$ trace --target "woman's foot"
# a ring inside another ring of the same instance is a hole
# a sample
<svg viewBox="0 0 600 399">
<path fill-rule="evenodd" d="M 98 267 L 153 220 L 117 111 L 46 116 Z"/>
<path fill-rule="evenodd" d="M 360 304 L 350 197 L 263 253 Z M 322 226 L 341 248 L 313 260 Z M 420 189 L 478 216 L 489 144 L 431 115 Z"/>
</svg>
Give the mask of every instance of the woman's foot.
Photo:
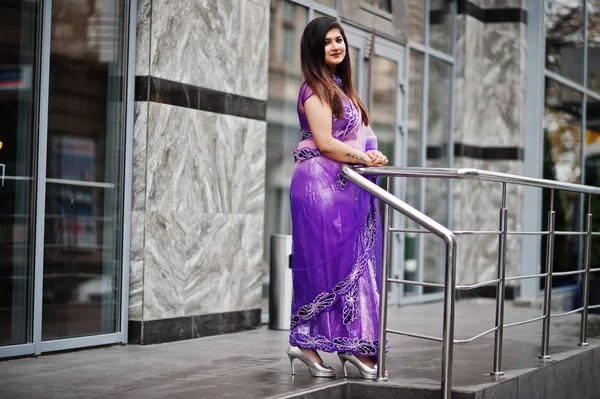
<svg viewBox="0 0 600 399">
<path fill-rule="evenodd" d="M 356 355 L 356 357 L 360 362 L 369 367 L 371 367 L 375 366 L 376 363 L 372 360 L 372 357 L 368 356 L 366 356 Z"/>
<path fill-rule="evenodd" d="M 322 363 L 323 361 L 319 354 L 318 353 L 315 349 L 299 348 L 309 359 L 317 363 Z"/>
</svg>

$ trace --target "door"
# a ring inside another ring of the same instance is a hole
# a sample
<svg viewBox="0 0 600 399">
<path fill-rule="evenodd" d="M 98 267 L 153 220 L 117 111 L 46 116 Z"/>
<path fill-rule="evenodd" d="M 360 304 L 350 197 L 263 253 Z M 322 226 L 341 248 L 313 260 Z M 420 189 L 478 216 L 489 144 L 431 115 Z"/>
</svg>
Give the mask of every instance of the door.
<svg viewBox="0 0 600 399">
<path fill-rule="evenodd" d="M 406 114 L 405 89 L 406 85 L 406 64 L 405 47 L 380 37 L 374 37 L 368 32 L 348 26 L 344 28 L 349 42 L 348 46 L 354 73 L 353 77 L 355 85 L 361 97 L 369 109 L 371 120 L 371 125 L 378 138 L 379 148 L 390 160 L 389 166 L 405 166 L 405 150 L 404 137 Z M 395 233 L 392 237 L 390 277 L 401 278 L 404 266 L 403 247 L 403 237 Z M 394 284 L 390 286 L 389 303 L 399 303 L 401 286 Z M 399 198 L 403 198 L 403 188 L 400 180 L 396 179 L 391 191 Z M 402 221 L 401 215 L 394 211 L 392 223 L 395 228 Z"/>
<path fill-rule="evenodd" d="M 20 355 L 126 341 L 126 311 L 123 301 L 127 279 L 123 256 L 124 221 L 127 213 L 125 207 L 125 137 L 128 72 L 129 0 L 86 1 L 72 0 L 24 1 L 0 2 L 0 29 L 4 43 L 0 49 L 0 112 L 8 128 L 0 131 L 0 172 L 5 174 L 0 184 L 0 357 Z"/>
</svg>

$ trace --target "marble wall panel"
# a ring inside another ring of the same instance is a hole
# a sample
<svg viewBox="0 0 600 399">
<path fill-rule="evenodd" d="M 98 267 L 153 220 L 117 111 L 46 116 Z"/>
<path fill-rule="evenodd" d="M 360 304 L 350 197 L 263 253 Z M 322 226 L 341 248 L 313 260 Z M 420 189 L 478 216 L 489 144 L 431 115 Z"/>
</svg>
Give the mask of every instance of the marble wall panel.
<svg viewBox="0 0 600 399">
<path fill-rule="evenodd" d="M 516 23 L 505 23 L 485 24 L 469 16 L 461 16 L 458 21 L 457 46 L 456 111 L 456 141 L 466 144 L 481 146 L 522 146 L 523 140 L 525 57 L 525 25 Z"/>
<path fill-rule="evenodd" d="M 139 321 L 143 320 L 143 297 L 144 275 L 144 260 L 130 260 L 129 305 L 129 320 Z"/>
<path fill-rule="evenodd" d="M 240 23 L 241 2 L 237 0 L 227 0 L 215 1 L 207 0 L 185 1 L 153 0 L 152 38 L 151 45 L 151 68 L 153 76 L 227 92 L 234 92 L 236 87 L 238 55 L 237 51 L 240 31 L 239 27 Z"/>
<path fill-rule="evenodd" d="M 146 212 L 144 272 L 144 299 L 143 304 L 144 320 L 149 320 L 179 317 L 184 316 L 184 305 L 186 276 L 186 247 L 187 215 L 173 212 Z"/>
<path fill-rule="evenodd" d="M 485 137 L 482 141 L 483 145 L 492 146 L 517 146 L 522 147 L 523 143 L 524 105 L 525 73 L 525 47 L 526 43 L 525 32 L 525 25 L 517 23 L 496 23 L 485 25 L 483 38 L 484 42 L 484 62 L 482 70 L 482 96 L 480 103 L 484 106 L 480 109 L 482 124 L 485 128 Z"/>
<path fill-rule="evenodd" d="M 197 120 L 196 125 L 201 127 L 194 132 L 189 144 L 190 152 L 190 169 L 193 188 L 188 207 L 202 212 L 213 213 L 257 214 L 264 213 L 265 185 L 266 128 L 266 122 L 199 111 L 195 111 Z"/>
<path fill-rule="evenodd" d="M 146 199 L 146 151 L 148 120 L 148 103 L 144 102 L 136 102 L 134 108 L 134 128 L 133 151 L 132 186 L 132 210 L 141 210 L 145 209 Z"/>
<path fill-rule="evenodd" d="M 153 0 L 152 7 L 151 72 L 153 76 L 212 89 L 267 100 L 268 38 L 269 8 L 258 2 L 247 0 L 227 0 L 217 1 L 205 0 L 176 2 L 165 0 Z"/>
<path fill-rule="evenodd" d="M 147 150 L 146 187 L 146 209 L 152 211 L 174 212 L 184 210 L 186 206 L 186 198 L 192 189 L 192 184 L 189 171 L 190 167 L 189 162 L 190 157 L 189 138 L 192 132 L 200 128 L 196 124 L 195 113 L 199 111 L 162 104 L 149 103 Z"/>
<path fill-rule="evenodd" d="M 137 36 L 136 45 L 136 75 L 148 75 L 149 73 L 150 36 L 150 31 L 152 15 L 152 0 L 137 0 L 137 17 L 136 38 Z"/>
<path fill-rule="evenodd" d="M 191 215 L 190 230 L 186 252 L 188 276 L 185 288 L 185 315 L 206 314 L 256 308 L 260 308 L 262 269 L 262 245 L 263 215 L 208 214 Z"/>
<path fill-rule="evenodd" d="M 457 44 L 459 51 L 457 55 L 458 68 L 457 72 L 455 97 L 458 101 L 455 120 L 455 141 L 467 144 L 480 144 L 481 137 L 485 135 L 482 132 L 481 108 L 486 107 L 483 102 L 484 94 L 484 85 L 482 81 L 482 70 L 484 66 L 484 42 L 483 38 L 485 27 L 483 23 L 469 16 L 459 18 L 459 29 L 457 33 Z"/>
<path fill-rule="evenodd" d="M 131 241 L 130 260 L 144 260 L 144 247 L 145 225 L 145 212 L 141 211 L 132 211 L 131 230 Z"/>
<path fill-rule="evenodd" d="M 502 184 L 495 182 L 486 182 L 475 180 L 463 180 L 454 182 L 453 193 L 453 229 L 458 230 L 492 230 L 497 231 L 499 227 L 499 211 L 501 206 L 502 190 Z M 494 278 L 496 272 L 498 241 L 498 236 L 461 236 L 458 240 L 457 281 L 468 283 Z M 515 185 L 507 185 L 508 230 L 515 231 L 521 230 L 523 187 Z M 459 158 L 457 162 L 464 163 L 466 167 L 517 174 L 522 174 L 522 161 L 502 161 L 464 160 Z M 509 238 L 507 246 L 507 276 L 520 274 L 521 269 L 520 257 L 521 245 L 521 239 L 517 236 Z"/>
<path fill-rule="evenodd" d="M 241 23 L 237 51 L 239 57 L 237 61 L 238 69 L 235 93 L 249 97 L 267 100 L 269 44 L 269 29 L 265 29 L 269 24 L 270 13 L 269 8 L 251 1 L 247 0 L 242 2 Z"/>
</svg>

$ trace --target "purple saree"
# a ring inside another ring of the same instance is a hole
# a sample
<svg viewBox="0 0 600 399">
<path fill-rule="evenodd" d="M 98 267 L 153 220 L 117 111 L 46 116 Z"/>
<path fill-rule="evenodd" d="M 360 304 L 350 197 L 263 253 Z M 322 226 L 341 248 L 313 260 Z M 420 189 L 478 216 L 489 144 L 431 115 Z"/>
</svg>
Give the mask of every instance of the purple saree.
<svg viewBox="0 0 600 399">
<path fill-rule="evenodd" d="M 341 163 L 321 155 L 312 137 L 304 110 L 304 103 L 314 93 L 305 82 L 301 87 L 298 99 L 298 115 L 303 137 L 294 153 L 296 163 L 293 173 L 290 192 L 293 246 L 292 253 L 293 292 L 290 343 L 295 346 L 320 350 L 327 352 L 351 352 L 361 355 L 376 356 L 379 349 L 379 278 L 381 263 L 381 235 L 377 202 L 375 198 L 344 178 L 339 171 Z M 364 151 L 377 148 L 377 140 L 370 127 L 364 125 L 360 111 L 348 98 L 343 98 L 345 113 L 343 118 L 333 119 L 332 136 L 352 147 Z"/>
</svg>

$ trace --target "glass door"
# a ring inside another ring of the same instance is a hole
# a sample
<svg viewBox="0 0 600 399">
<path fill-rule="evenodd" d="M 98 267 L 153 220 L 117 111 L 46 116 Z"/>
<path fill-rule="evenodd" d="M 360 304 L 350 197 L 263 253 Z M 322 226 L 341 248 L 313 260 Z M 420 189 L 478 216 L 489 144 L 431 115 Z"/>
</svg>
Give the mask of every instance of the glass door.
<svg viewBox="0 0 600 399">
<path fill-rule="evenodd" d="M 406 75 L 405 70 L 405 48 L 401 45 L 379 37 L 373 37 L 370 33 L 351 27 L 344 27 L 349 43 L 349 52 L 352 63 L 354 75 L 354 83 L 361 97 L 365 101 L 370 112 L 371 125 L 378 138 L 379 148 L 390 160 L 389 166 L 401 166 L 405 164 L 404 136 L 406 107 L 404 92 Z M 402 255 L 404 246 L 403 237 L 395 233 L 392 238 L 390 277 L 401 278 L 404 262 Z M 399 291 L 401 287 L 397 285 L 390 285 L 390 303 L 397 303 L 399 299 Z M 398 178 L 391 189 L 398 198 L 403 198 L 403 189 Z M 394 214 L 393 226 L 398 226 L 401 221 L 401 215 Z"/>
<path fill-rule="evenodd" d="M 128 72 L 129 0 L 88 0 L 0 1 L 0 114 L 3 120 L 0 138 L 0 358 L 49 351 L 126 341 L 122 305 L 124 279 L 123 244 L 125 212 L 125 130 Z"/>
<path fill-rule="evenodd" d="M 2 123 L 0 129 L 0 347 L 12 346 L 11 354 L 18 355 L 32 351 L 32 303 L 34 257 L 35 193 L 35 182 L 37 133 L 35 125 L 38 92 L 39 54 L 38 50 L 40 36 L 38 19 L 40 11 L 37 1 L 0 1 L 0 119 Z"/>
</svg>

